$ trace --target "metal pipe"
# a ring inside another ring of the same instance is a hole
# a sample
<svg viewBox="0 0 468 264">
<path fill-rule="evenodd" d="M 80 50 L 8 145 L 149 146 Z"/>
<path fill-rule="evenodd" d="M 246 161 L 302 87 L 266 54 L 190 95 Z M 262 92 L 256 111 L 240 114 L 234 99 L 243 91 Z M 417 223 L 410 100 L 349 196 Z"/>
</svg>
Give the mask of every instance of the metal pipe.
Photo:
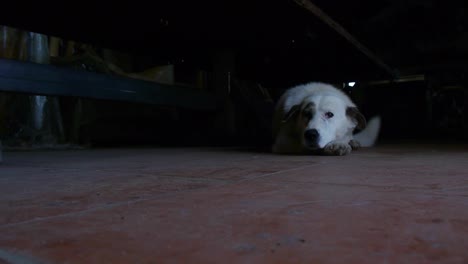
<svg viewBox="0 0 468 264">
<path fill-rule="evenodd" d="M 362 44 L 352 35 L 344 28 L 340 24 L 335 21 L 318 7 L 308 0 L 294 0 L 297 4 L 314 14 L 317 17 L 336 31 L 336 32 L 342 36 L 368 57 L 375 63 L 381 67 L 394 78 L 396 77 L 397 71 L 393 69 L 385 63 L 377 56 L 370 50 Z"/>
</svg>

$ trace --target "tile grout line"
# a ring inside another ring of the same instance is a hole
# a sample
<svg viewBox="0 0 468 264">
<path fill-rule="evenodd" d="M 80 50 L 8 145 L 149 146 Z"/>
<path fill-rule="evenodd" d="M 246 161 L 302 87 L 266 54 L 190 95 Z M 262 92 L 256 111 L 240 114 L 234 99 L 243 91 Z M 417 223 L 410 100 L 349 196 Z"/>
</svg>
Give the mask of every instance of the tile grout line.
<svg viewBox="0 0 468 264">
<path fill-rule="evenodd" d="M 25 255 L 17 253 L 13 253 L 13 252 L 0 249 L 0 261 L 3 260 L 7 262 L 7 263 L 16 264 L 42 264 L 46 262 L 41 261 L 30 256 Z"/>
<path fill-rule="evenodd" d="M 297 170 L 317 165 L 318 164 L 313 164 L 309 165 L 301 166 L 300 167 L 284 170 L 263 174 L 253 178 L 237 180 L 238 181 L 225 182 L 221 182 L 220 184 L 193 189 L 180 191 L 170 192 L 144 198 L 127 201 L 118 202 L 114 204 L 92 207 L 84 210 L 55 215 L 53 216 L 39 217 L 19 222 L 0 225 L 0 229 L 3 229 L 21 225 L 28 224 L 45 221 L 52 219 L 57 219 L 65 217 L 87 214 L 88 213 L 103 210 L 115 208 L 121 206 L 134 204 L 145 201 L 156 200 L 160 198 L 174 195 L 178 195 L 182 192 L 186 193 L 189 192 L 194 192 L 208 189 L 213 188 L 217 188 L 225 186 L 233 185 L 247 181 L 254 180 L 265 177 L 285 172 Z"/>
<path fill-rule="evenodd" d="M 436 195 L 440 197 L 464 197 L 463 195 L 457 194 L 448 194 L 443 191 L 449 191 L 453 189 L 438 190 L 434 190 L 422 187 L 397 186 L 393 185 L 382 185 L 362 184 L 344 183 L 322 182 L 310 181 L 304 182 L 294 181 L 290 181 L 286 180 L 281 182 L 286 183 L 305 183 L 317 185 L 343 186 L 356 187 L 362 187 L 371 189 L 376 188 L 388 188 L 392 191 L 391 189 L 396 188 L 404 189 L 404 191 L 424 191 L 420 194 L 427 195 Z"/>
<path fill-rule="evenodd" d="M 0 230 L 6 228 L 27 224 L 35 223 L 57 218 L 60 218 L 72 216 L 76 216 L 84 214 L 101 210 L 111 209 L 117 207 L 127 205 L 131 205 L 136 203 L 141 202 L 157 199 L 158 197 L 162 197 L 176 193 L 180 192 L 179 191 L 166 193 L 145 198 L 133 199 L 129 201 L 124 201 L 111 204 L 101 205 L 93 207 L 88 208 L 83 210 L 75 211 L 51 216 L 39 217 L 23 221 L 1 225 L 0 226 Z M 205 188 L 196 188 L 198 189 L 186 190 L 189 191 L 194 191 L 197 190 Z"/>
<path fill-rule="evenodd" d="M 305 165 L 289 169 L 281 170 L 279 171 L 262 174 L 252 178 L 249 178 L 241 179 L 235 182 L 236 183 L 242 183 L 248 181 L 256 180 L 273 175 L 274 175 L 287 172 L 294 171 L 311 167 L 317 166 L 319 164 L 313 163 L 315 164 Z"/>
</svg>

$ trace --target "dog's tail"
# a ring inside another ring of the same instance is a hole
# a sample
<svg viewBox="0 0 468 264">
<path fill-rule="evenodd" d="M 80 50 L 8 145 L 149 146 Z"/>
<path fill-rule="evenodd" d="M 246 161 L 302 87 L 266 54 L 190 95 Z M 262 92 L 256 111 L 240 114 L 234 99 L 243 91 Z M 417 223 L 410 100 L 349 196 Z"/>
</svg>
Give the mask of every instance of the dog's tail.
<svg viewBox="0 0 468 264">
<path fill-rule="evenodd" d="M 353 136 L 355 140 L 359 141 L 362 147 L 369 147 L 374 146 L 376 142 L 380 131 L 381 124 L 381 120 L 380 116 L 375 116 L 369 120 L 365 129 L 359 132 Z"/>
</svg>

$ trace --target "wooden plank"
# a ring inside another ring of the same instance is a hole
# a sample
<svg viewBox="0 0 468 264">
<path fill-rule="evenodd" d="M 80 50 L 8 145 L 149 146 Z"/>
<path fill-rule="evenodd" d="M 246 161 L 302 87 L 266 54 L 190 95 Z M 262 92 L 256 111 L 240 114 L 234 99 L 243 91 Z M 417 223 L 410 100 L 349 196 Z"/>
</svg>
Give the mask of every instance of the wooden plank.
<svg viewBox="0 0 468 264">
<path fill-rule="evenodd" d="M 112 76 L 73 69 L 59 67 L 51 65 L 44 65 L 14 60 L 0 59 L 0 91 L 24 93 L 41 95 L 62 96 L 69 96 L 87 98 L 133 102 L 205 110 L 214 110 L 216 107 L 216 98 L 213 94 L 175 85 L 167 85 L 121 77 Z"/>
</svg>

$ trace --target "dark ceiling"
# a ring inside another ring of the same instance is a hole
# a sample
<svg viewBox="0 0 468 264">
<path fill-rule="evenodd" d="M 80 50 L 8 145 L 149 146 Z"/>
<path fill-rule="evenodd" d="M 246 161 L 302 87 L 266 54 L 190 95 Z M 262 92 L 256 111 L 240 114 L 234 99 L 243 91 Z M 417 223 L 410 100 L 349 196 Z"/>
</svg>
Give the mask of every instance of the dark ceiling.
<svg viewBox="0 0 468 264">
<path fill-rule="evenodd" d="M 204 65 L 213 52 L 222 49 L 233 49 L 237 57 L 239 72 L 248 78 L 288 83 L 309 80 L 349 80 L 390 78 L 388 74 L 318 18 L 291 0 L 275 1 L 258 0 L 252 1 L 140 1 L 100 4 L 85 4 L 81 2 L 70 2 L 69 6 L 54 4 L 45 5 L 41 2 L 27 6 L 8 7 L 4 6 L 0 23 L 29 30 L 90 43 L 165 60 L 176 61 L 184 57 L 185 63 Z M 468 50 L 468 9 L 465 1 L 435 0 L 373 0 L 347 1 L 313 0 L 312 2 L 345 28 L 363 44 L 394 69 L 403 74 L 417 74 L 437 68 L 455 67 L 464 69 Z"/>
</svg>

